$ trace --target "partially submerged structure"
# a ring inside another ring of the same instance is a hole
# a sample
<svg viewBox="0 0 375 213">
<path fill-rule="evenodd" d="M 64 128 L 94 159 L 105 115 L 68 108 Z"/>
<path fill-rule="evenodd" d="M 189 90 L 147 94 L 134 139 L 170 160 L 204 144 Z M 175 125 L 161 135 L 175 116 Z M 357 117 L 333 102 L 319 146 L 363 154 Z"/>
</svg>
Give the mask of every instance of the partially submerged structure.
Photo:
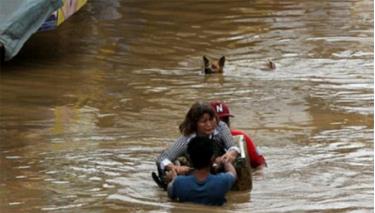
<svg viewBox="0 0 375 213">
<path fill-rule="evenodd" d="M 0 61 L 6 61 L 11 59 L 18 53 L 25 43 L 35 32 L 55 29 L 69 17 L 79 10 L 88 0 L 12 0 L 10 1 L 0 1 Z"/>
</svg>

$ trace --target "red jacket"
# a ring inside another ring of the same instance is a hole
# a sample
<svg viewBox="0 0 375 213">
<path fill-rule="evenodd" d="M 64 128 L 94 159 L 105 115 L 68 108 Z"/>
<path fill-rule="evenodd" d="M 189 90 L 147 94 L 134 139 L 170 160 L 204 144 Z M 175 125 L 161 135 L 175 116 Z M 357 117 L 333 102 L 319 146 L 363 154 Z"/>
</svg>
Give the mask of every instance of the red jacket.
<svg viewBox="0 0 375 213">
<path fill-rule="evenodd" d="M 255 145 L 251 139 L 247 134 L 242 131 L 238 130 L 231 130 L 231 134 L 234 136 L 241 135 L 243 135 L 245 140 L 247 144 L 247 151 L 249 156 L 250 162 L 252 168 L 256 168 L 261 165 L 265 165 L 266 164 L 265 159 L 257 150 Z"/>
</svg>

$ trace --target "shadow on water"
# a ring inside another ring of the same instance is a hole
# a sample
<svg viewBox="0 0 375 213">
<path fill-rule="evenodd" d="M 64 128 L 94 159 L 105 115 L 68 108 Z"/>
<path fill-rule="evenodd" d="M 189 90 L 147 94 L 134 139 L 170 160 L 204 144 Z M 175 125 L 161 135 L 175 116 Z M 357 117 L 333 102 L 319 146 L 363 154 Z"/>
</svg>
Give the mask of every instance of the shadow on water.
<svg viewBox="0 0 375 213">
<path fill-rule="evenodd" d="M 163 2 L 123 0 L 97 0 L 88 2 L 82 10 L 54 31 L 37 33 L 26 44 L 22 50 L 12 61 L 5 63 L 0 78 L 0 168 L 0 208 L 2 212 L 76 211 L 83 212 L 130 212 L 139 211 L 162 212 L 260 212 L 373 211 L 373 49 L 373 3 L 369 1 L 347 1 L 343 2 L 321 1 L 173 1 Z M 230 192 L 226 206 L 218 208 L 171 202 L 163 191 L 152 182 L 149 174 L 154 169 L 154 158 L 178 136 L 178 125 L 189 107 L 195 100 L 226 100 L 234 114 L 233 126 L 248 132 L 266 158 L 268 166 L 262 175 L 255 175 L 253 192 Z M 214 57 L 225 55 L 227 59 L 224 75 L 203 76 L 202 69 L 202 55 Z M 264 70 L 264 64 L 271 60 L 276 64 L 276 70 Z"/>
</svg>

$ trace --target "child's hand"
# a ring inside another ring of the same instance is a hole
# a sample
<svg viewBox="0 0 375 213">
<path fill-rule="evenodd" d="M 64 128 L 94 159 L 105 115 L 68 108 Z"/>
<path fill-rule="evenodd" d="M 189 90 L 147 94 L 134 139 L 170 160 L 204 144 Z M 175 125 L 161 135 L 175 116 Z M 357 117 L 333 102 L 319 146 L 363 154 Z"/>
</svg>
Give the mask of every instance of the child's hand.
<svg viewBox="0 0 375 213">
<path fill-rule="evenodd" d="M 170 171 L 172 171 L 176 173 L 176 175 L 184 175 L 190 172 L 191 170 L 191 168 L 187 166 L 180 166 L 172 165 L 174 166 L 170 167 L 171 168 Z"/>
<path fill-rule="evenodd" d="M 192 170 L 190 167 L 186 166 L 177 166 L 176 170 L 177 174 L 182 175 L 180 174 L 185 175 L 188 173 Z"/>
</svg>

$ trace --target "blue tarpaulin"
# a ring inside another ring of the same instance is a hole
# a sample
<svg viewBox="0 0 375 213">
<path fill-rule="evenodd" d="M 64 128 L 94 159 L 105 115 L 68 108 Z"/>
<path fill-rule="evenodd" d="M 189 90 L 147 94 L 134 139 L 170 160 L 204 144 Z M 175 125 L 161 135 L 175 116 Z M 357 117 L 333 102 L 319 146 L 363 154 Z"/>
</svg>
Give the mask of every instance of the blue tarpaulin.
<svg viewBox="0 0 375 213">
<path fill-rule="evenodd" d="M 56 10 L 62 6 L 62 0 L 0 0 L 0 43 L 2 43 L 5 49 L 5 60 L 9 60 L 15 56 L 32 34 L 36 32 L 51 14 Z"/>
</svg>

